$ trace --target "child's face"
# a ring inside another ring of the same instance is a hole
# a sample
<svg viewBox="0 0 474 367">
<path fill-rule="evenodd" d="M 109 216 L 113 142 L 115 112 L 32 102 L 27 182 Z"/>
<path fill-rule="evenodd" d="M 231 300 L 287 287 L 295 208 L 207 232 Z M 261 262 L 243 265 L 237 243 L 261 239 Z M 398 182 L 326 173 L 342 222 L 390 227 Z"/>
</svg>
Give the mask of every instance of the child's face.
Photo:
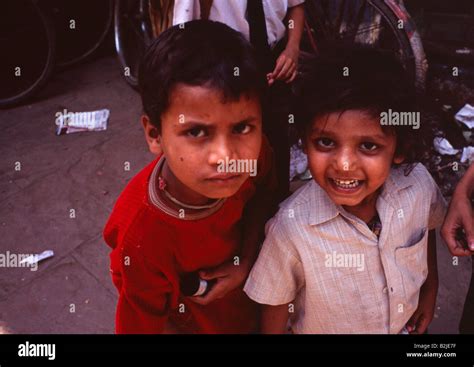
<svg viewBox="0 0 474 367">
<path fill-rule="evenodd" d="M 403 157 L 395 157 L 396 143 L 396 136 L 382 131 L 379 119 L 370 116 L 363 111 L 355 110 L 348 110 L 338 117 L 340 113 L 333 113 L 316 119 L 307 135 L 305 143 L 305 150 L 308 156 L 310 170 L 317 183 L 324 189 L 335 204 L 344 206 L 349 212 L 358 212 L 368 206 L 374 208 L 379 189 L 388 177 L 392 163 L 399 163 L 403 162 Z"/>
<path fill-rule="evenodd" d="M 224 198 L 234 195 L 249 176 L 251 172 L 236 173 L 228 172 L 222 172 L 222 162 L 226 160 L 257 160 L 260 150 L 262 138 L 262 128 L 260 99 L 256 96 L 248 96 L 242 95 L 238 101 L 228 101 L 224 104 L 222 100 L 222 95 L 219 91 L 209 88 L 180 84 L 175 87 L 170 97 L 170 104 L 167 110 L 162 114 L 161 127 L 161 132 L 158 138 L 159 144 L 171 173 L 175 176 L 177 185 L 182 199 L 198 202 L 204 198 Z"/>
</svg>

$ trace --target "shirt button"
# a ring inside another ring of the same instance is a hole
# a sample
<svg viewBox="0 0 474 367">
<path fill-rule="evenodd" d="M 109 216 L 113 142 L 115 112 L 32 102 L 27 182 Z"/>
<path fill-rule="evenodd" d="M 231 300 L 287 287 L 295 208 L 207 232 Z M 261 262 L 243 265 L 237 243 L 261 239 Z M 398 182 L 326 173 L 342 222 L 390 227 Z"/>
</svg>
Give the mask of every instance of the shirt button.
<svg viewBox="0 0 474 367">
<path fill-rule="evenodd" d="M 386 287 L 383 288 L 383 292 L 385 295 L 388 291 L 388 288 Z"/>
</svg>

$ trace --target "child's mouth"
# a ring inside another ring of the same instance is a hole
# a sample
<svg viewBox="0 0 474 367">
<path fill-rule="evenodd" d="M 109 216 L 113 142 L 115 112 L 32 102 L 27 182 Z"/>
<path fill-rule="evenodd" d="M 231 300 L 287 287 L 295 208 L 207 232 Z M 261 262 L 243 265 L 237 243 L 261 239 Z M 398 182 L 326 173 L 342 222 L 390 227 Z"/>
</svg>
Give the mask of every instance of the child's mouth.
<svg viewBox="0 0 474 367">
<path fill-rule="evenodd" d="M 212 183 L 215 184 L 225 186 L 231 184 L 232 184 L 240 179 L 241 175 L 239 174 L 219 174 L 221 175 L 216 175 L 207 179 L 207 181 Z"/>
<path fill-rule="evenodd" d="M 353 179 L 340 179 L 330 178 L 329 180 L 332 185 L 333 188 L 337 191 L 347 193 L 352 193 L 358 190 L 362 185 L 364 181 L 363 180 Z"/>
</svg>

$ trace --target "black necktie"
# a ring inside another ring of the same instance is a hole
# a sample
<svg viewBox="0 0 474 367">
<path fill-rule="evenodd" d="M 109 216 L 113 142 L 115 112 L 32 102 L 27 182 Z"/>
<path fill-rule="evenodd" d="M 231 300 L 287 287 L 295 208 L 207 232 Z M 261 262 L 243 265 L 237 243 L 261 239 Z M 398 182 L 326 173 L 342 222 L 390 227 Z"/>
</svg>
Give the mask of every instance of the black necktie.
<svg viewBox="0 0 474 367">
<path fill-rule="evenodd" d="M 250 41 L 256 50 L 260 65 L 264 68 L 267 72 L 271 66 L 271 51 L 268 44 L 266 23 L 262 0 L 247 0 L 247 6 Z"/>
</svg>

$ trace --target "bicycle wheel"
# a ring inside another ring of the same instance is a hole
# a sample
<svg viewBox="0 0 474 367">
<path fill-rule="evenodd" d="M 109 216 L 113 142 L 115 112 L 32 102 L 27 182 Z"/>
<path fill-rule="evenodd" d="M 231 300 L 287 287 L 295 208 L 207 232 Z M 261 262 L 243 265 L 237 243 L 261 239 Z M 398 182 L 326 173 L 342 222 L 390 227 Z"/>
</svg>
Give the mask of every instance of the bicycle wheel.
<svg viewBox="0 0 474 367">
<path fill-rule="evenodd" d="M 398 55 L 409 74 L 421 89 L 424 85 L 427 65 L 420 39 L 408 14 L 401 3 L 396 3 L 392 0 L 387 0 L 387 4 L 384 0 L 307 0 L 305 4 L 306 20 L 305 35 L 302 48 L 307 52 L 318 53 L 318 44 L 329 41 L 342 41 L 366 44 L 393 51 Z"/>
<path fill-rule="evenodd" d="M 57 36 L 57 65 L 61 67 L 67 67 L 81 62 L 92 56 L 102 43 L 106 37 L 112 23 L 113 17 L 113 0 L 70 0 L 66 1 L 62 0 L 48 0 L 48 5 L 51 9 L 52 14 Z"/>
<path fill-rule="evenodd" d="M 417 3 L 407 2 L 407 7 L 415 21 L 422 36 L 424 48 L 431 62 L 435 64 L 449 64 L 469 68 L 474 66 L 474 2 L 467 0 L 459 1 L 445 2 L 434 1 Z"/>
<path fill-rule="evenodd" d="M 55 58 L 55 34 L 51 19 L 44 8 L 40 7 L 37 1 L 27 0 L 8 0 L 1 4 L 3 9 L 0 13 L 0 48 L 2 52 L 0 59 L 0 78 L 1 82 L 0 95 L 0 107 L 5 108 L 21 103 L 31 97 L 43 87 L 53 71 Z"/>
<path fill-rule="evenodd" d="M 150 22 L 148 0 L 116 0 L 115 4 L 114 15 L 115 22 L 114 24 L 115 46 L 122 72 L 128 84 L 136 89 L 138 86 L 138 69 L 141 58 L 144 53 L 147 46 L 151 43 L 153 31 Z"/>
</svg>

